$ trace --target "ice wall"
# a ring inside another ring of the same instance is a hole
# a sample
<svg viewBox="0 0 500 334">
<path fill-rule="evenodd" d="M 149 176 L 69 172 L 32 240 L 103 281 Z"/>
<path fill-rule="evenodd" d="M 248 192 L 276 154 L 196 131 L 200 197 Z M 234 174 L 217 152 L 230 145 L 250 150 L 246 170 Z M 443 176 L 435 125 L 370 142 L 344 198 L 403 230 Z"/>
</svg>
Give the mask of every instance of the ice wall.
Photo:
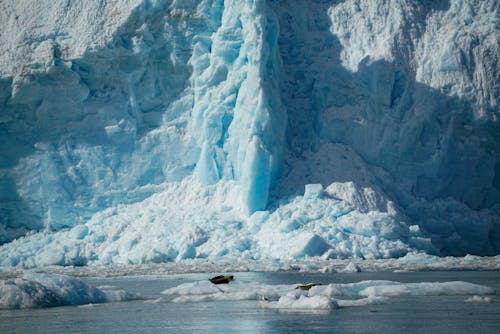
<svg viewBox="0 0 500 334">
<path fill-rule="evenodd" d="M 0 244 L 30 234 L 0 248 L 0 265 L 24 265 L 159 262 L 195 257 L 243 256 L 252 258 L 317 256 L 370 258 L 400 256 L 413 250 L 450 254 L 497 254 L 500 250 L 500 129 L 498 121 L 498 67 L 497 6 L 495 1 L 416 1 L 410 0 L 364 1 L 192 0 L 184 1 L 122 0 L 86 2 L 7 0 L 0 4 Z"/>
<path fill-rule="evenodd" d="M 275 1 L 272 6 L 278 13 L 281 30 L 279 45 L 282 51 L 285 74 L 282 87 L 282 94 L 289 118 L 287 137 L 288 149 L 284 175 L 276 196 L 300 191 L 303 183 L 353 182 L 361 187 L 369 187 L 396 203 L 396 209 L 410 220 L 421 226 L 439 248 L 453 255 L 467 252 L 494 253 L 499 251 L 499 152 L 498 93 L 494 87 L 498 85 L 498 38 L 495 33 L 498 20 L 495 15 L 496 1 L 324 1 L 283 3 Z"/>
<path fill-rule="evenodd" d="M 202 184 L 210 184 L 223 180 L 235 180 L 238 195 L 233 204 L 249 212 L 266 208 L 269 189 L 278 172 L 285 120 L 276 86 L 279 73 L 276 43 L 278 26 L 262 1 L 235 2 L 209 1 L 129 1 L 64 4 L 47 1 L 36 2 L 3 2 L 2 67 L 1 185 L 0 190 L 2 215 L 0 241 L 6 242 L 32 229 L 57 230 L 86 222 L 93 213 L 111 206 L 140 201 L 158 191 L 161 184 L 181 180 L 194 172 Z"/>
</svg>

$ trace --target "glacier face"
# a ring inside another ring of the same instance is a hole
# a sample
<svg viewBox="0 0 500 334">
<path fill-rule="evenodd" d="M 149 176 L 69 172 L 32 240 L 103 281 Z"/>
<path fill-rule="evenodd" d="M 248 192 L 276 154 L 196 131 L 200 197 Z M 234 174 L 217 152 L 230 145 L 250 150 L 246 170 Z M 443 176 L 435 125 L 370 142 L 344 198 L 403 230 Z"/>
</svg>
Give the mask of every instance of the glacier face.
<svg viewBox="0 0 500 334">
<path fill-rule="evenodd" d="M 421 2 L 417 1 L 342 1 L 335 4 L 331 1 L 317 1 L 313 4 L 302 2 L 287 6 L 276 1 L 276 9 L 281 15 L 281 47 L 286 75 L 282 94 L 288 113 L 289 121 L 287 169 L 278 196 L 284 188 L 299 189 L 303 183 L 319 182 L 328 186 L 333 180 L 346 182 L 353 181 L 359 186 L 372 188 L 378 193 L 394 201 L 404 220 L 415 222 L 431 236 L 438 248 L 452 254 L 468 252 L 488 253 L 498 251 L 499 160 L 498 93 L 493 87 L 498 86 L 498 40 L 494 33 L 498 22 L 495 16 L 496 2 L 452 1 Z"/>
<path fill-rule="evenodd" d="M 0 3 L 1 40 L 0 65 L 0 213 L 0 264 L 33 266 L 50 264 L 133 263 L 170 261 L 196 257 L 297 258 L 310 256 L 376 258 L 401 256 L 412 250 L 458 255 L 469 253 L 496 254 L 500 251 L 500 129 L 498 121 L 498 49 L 496 1 L 355 1 L 202 0 L 198 1 L 106 0 L 68 4 L 64 1 L 7 1 Z"/>
</svg>

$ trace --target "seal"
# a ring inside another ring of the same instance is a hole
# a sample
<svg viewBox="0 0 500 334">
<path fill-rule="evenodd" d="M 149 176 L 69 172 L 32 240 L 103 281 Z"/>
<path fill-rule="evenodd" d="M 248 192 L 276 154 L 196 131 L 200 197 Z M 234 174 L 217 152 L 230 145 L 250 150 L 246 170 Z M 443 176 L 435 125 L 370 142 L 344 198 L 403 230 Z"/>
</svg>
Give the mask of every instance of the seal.
<svg viewBox="0 0 500 334">
<path fill-rule="evenodd" d="M 232 275 L 226 275 L 228 276 L 222 275 L 218 275 L 220 276 L 216 276 L 209 279 L 210 282 L 214 284 L 227 284 L 234 279 L 234 276 Z"/>
<path fill-rule="evenodd" d="M 295 288 L 295 289 L 304 290 L 302 291 L 307 291 L 311 289 L 312 287 L 322 285 L 322 283 L 311 283 L 304 285 L 300 285 Z"/>
</svg>

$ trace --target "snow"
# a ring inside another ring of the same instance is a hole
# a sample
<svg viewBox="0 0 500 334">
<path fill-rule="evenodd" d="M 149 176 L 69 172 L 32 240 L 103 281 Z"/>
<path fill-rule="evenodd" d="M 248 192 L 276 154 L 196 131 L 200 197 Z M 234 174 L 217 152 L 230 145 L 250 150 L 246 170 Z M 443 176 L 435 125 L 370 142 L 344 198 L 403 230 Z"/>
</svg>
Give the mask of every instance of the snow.
<svg viewBox="0 0 500 334">
<path fill-rule="evenodd" d="M 238 261 L 233 266 L 274 266 L 302 265 L 328 271 L 333 266 L 327 261 L 351 259 L 333 267 L 340 272 L 364 270 L 356 260 L 396 259 L 384 263 L 393 268 L 474 265 L 467 259 L 430 260 L 426 255 L 497 255 L 500 251 L 498 109 L 495 82 L 498 75 L 495 0 L 442 2 L 333 0 L 284 2 L 275 0 L 215 0 L 193 1 L 105 0 L 85 2 L 7 0 L 0 5 L 0 267 L 24 267 L 106 265 L 135 265 L 181 261 Z M 283 300 L 284 304 L 307 304 L 308 300 Z M 483 262 L 496 265 L 495 259 Z"/>
<path fill-rule="evenodd" d="M 10 309 L 33 308 L 63 306 L 68 305 L 78 305 L 111 302 L 117 302 L 137 299 L 137 297 L 117 287 L 107 286 L 97 288 L 90 285 L 77 278 L 69 276 L 53 274 L 44 274 L 28 273 L 19 278 L 0 280 L 0 309 Z"/>
</svg>

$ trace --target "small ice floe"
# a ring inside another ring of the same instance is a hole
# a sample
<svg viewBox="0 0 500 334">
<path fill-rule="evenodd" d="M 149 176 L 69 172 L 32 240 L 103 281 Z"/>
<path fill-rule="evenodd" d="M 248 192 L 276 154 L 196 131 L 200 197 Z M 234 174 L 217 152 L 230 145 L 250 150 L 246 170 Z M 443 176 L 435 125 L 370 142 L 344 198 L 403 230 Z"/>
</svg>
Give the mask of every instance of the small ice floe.
<svg viewBox="0 0 500 334">
<path fill-rule="evenodd" d="M 442 282 L 399 283 L 401 282 L 378 280 L 369 280 L 355 283 L 335 284 L 331 284 L 320 286 L 315 286 L 309 291 L 309 295 L 345 296 L 353 297 L 358 296 L 368 297 L 373 296 L 392 297 L 403 296 L 431 296 L 454 295 L 468 295 L 472 294 L 479 295 L 485 295 L 494 294 L 495 290 L 488 287 L 467 282 L 460 281 Z"/>
<path fill-rule="evenodd" d="M 281 297 L 276 301 L 261 301 L 259 305 L 263 308 L 278 309 L 286 309 L 309 310 L 329 310 L 338 308 L 339 306 L 336 301 L 328 297 L 324 296 L 316 296 L 308 297 L 304 295 L 297 296 L 297 295 L 290 293 L 286 295 Z"/>
<path fill-rule="evenodd" d="M 490 297 L 484 296 L 484 297 L 476 295 L 473 296 L 464 300 L 465 302 L 472 303 L 490 303 L 494 300 Z"/>
<path fill-rule="evenodd" d="M 366 288 L 359 292 L 360 295 L 367 296 L 385 296 L 390 297 L 407 295 L 414 296 L 426 296 L 461 295 L 474 294 L 483 295 L 494 294 L 496 291 L 488 287 L 466 282 L 458 281 L 453 282 L 438 282 L 404 283 L 395 284 L 372 286 Z"/>
<path fill-rule="evenodd" d="M 0 280 L 0 309 L 13 309 L 50 307 L 70 305 L 77 305 L 94 304 L 123 301 L 137 299 L 137 296 L 128 293 L 121 288 L 108 286 L 97 288 L 86 283 L 80 279 L 71 276 L 51 274 L 40 274 L 33 273 L 26 274 L 21 278 L 17 278 L 4 280 Z"/>
</svg>

